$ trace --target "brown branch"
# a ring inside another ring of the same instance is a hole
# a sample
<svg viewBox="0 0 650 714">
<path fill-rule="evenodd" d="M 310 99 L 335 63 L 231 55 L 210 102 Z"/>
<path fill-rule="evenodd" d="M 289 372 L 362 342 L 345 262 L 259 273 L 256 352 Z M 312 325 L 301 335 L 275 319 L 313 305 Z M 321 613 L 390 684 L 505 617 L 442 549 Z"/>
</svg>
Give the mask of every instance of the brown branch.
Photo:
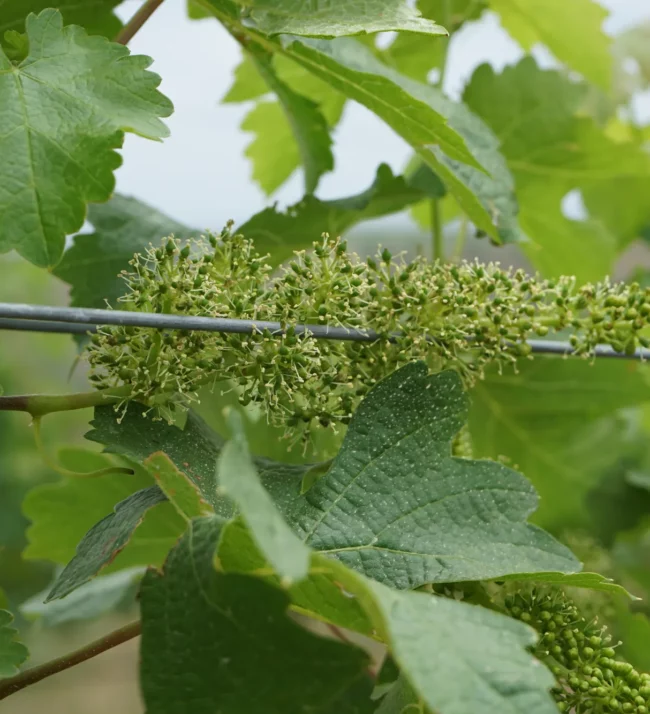
<svg viewBox="0 0 650 714">
<path fill-rule="evenodd" d="M 127 23 L 117 35 L 114 40 L 117 43 L 127 45 L 134 36 L 162 3 L 164 0 L 145 0 L 145 2 Z"/>
<path fill-rule="evenodd" d="M 90 659 L 106 651 L 138 636 L 141 632 L 141 621 L 135 621 L 71 653 L 24 671 L 13 677 L 0 681 L 0 701 L 26 687 Z"/>
</svg>

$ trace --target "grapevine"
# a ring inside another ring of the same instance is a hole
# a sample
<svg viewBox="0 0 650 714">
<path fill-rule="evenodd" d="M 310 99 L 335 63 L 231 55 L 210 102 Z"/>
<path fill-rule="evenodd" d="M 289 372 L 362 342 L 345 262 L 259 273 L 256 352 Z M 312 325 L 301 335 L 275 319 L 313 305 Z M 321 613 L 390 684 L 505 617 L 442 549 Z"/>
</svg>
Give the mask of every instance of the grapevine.
<svg viewBox="0 0 650 714">
<path fill-rule="evenodd" d="M 464 262 L 457 266 L 418 258 L 411 262 L 384 249 L 366 261 L 347 251 L 346 242 L 326 236 L 310 252 L 302 251 L 276 275 L 250 240 L 227 229 L 220 234 L 182 244 L 172 237 L 132 259 L 132 272 L 124 274 L 129 290 L 120 300 L 127 310 L 280 322 L 288 328 L 280 338 L 265 330 L 247 336 L 179 331 L 158 332 L 150 328 L 106 327 L 93 337 L 88 352 L 92 380 L 99 389 L 131 388 L 128 397 L 156 409 L 157 414 L 171 420 L 175 408 L 183 408 L 196 399 L 199 386 L 229 381 L 238 386 L 240 403 L 261 405 L 270 422 L 289 431 L 319 423 L 324 427 L 348 424 L 357 404 L 378 381 L 411 360 L 424 360 L 433 372 L 454 368 L 468 387 L 483 376 L 487 365 L 495 363 L 501 368 L 531 354 L 527 338 L 570 329 L 573 354 L 589 358 L 597 344 L 607 344 L 622 353 L 650 344 L 642 333 L 650 317 L 650 289 L 603 282 L 579 286 L 575 278 L 543 279 L 527 275 L 523 270 L 502 269 L 497 263 Z M 381 337 L 373 343 L 337 342 L 296 334 L 293 326 L 300 323 L 336 325 L 376 331 Z"/>
</svg>

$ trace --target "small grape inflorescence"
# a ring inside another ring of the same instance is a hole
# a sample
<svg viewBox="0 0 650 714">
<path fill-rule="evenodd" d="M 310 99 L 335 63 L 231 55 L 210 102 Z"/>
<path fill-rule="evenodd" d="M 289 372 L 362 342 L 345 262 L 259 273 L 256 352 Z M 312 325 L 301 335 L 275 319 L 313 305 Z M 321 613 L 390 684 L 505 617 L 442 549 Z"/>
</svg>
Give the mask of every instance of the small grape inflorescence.
<svg viewBox="0 0 650 714">
<path fill-rule="evenodd" d="M 597 619 L 588 620 L 582 616 L 574 602 L 560 588 L 532 589 L 505 597 L 505 610 L 507 614 L 531 625 L 541 634 L 534 652 L 539 659 L 549 666 L 556 678 L 557 685 L 552 692 L 560 710 L 577 714 L 602 714 L 617 712 L 645 714 L 650 710 L 650 674 L 639 674 L 631 664 L 616 659 L 616 653 L 606 627 L 599 625 Z"/>
<path fill-rule="evenodd" d="M 94 335 L 88 351 L 92 380 L 98 388 L 130 387 L 129 398 L 154 408 L 159 415 L 170 420 L 175 409 L 189 405 L 202 385 L 228 381 L 236 385 L 242 405 L 254 402 L 263 408 L 270 422 L 291 432 L 318 423 L 323 426 L 348 423 L 358 402 L 374 384 L 407 362 L 423 359 L 432 371 L 455 368 L 468 386 L 481 377 L 487 364 L 507 365 L 531 353 L 526 339 L 569 328 L 575 354 L 590 357 L 596 344 L 606 343 L 622 353 L 650 343 L 641 333 L 650 324 L 650 290 L 608 282 L 578 286 L 574 277 L 545 280 L 494 264 L 466 263 L 451 265 L 419 258 L 409 263 L 385 250 L 365 261 L 347 251 L 346 242 L 326 236 L 308 252 L 301 252 L 276 274 L 245 236 L 231 234 L 230 226 L 220 234 L 183 244 L 172 238 L 132 260 L 133 271 L 124 275 L 129 289 L 120 301 L 127 310 L 281 322 L 287 329 L 281 337 L 262 330 L 250 335 L 107 326 Z M 374 342 L 318 340 L 310 334 L 298 335 L 292 327 L 297 324 L 319 324 L 373 330 L 381 336 Z"/>
</svg>

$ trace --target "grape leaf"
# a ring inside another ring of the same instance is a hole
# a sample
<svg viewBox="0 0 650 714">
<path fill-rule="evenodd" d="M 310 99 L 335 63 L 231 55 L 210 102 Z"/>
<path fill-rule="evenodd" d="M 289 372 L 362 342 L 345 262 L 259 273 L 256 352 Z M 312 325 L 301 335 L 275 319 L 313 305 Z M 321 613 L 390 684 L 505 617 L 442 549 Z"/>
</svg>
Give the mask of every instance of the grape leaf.
<svg viewBox="0 0 650 714">
<path fill-rule="evenodd" d="M 16 640 L 17 630 L 10 626 L 14 618 L 10 612 L 0 609 L 0 679 L 10 677 L 18 673 L 18 668 L 27 660 L 29 653 L 26 647 L 21 643 Z"/>
<path fill-rule="evenodd" d="M 490 8 L 498 13 L 505 28 L 521 45 L 527 51 L 540 42 L 546 45 L 560 61 L 582 74 L 590 81 L 604 88 L 610 87 L 612 75 L 612 58 L 610 48 L 611 41 L 601 27 L 609 12 L 594 0 L 528 0 L 490 0 Z"/>
<path fill-rule="evenodd" d="M 484 120 L 501 139 L 501 149 L 516 180 L 522 229 L 531 242 L 523 246 L 530 260 L 547 275 L 574 274 L 581 280 L 596 280 L 609 273 L 617 251 L 617 238 L 596 222 L 569 220 L 562 212 L 561 201 L 569 192 L 597 185 L 607 186 L 629 177 L 649 177 L 650 159 L 636 145 L 615 143 L 591 118 L 577 116 L 585 91 L 558 72 L 541 70 L 530 57 L 515 66 L 507 67 L 498 75 L 486 64 L 476 70 L 464 93 L 465 103 Z"/>
<path fill-rule="evenodd" d="M 75 236 L 73 245 L 64 254 L 62 259 L 54 269 L 52 273 L 71 286 L 71 306 L 104 308 L 107 304 L 117 307 L 117 298 L 124 294 L 126 286 L 118 273 L 129 268 L 129 263 L 135 252 L 143 252 L 150 244 L 159 245 L 162 238 L 173 234 L 181 240 L 197 233 L 170 218 L 151 206 L 137 199 L 116 194 L 105 204 L 89 206 L 88 221 L 94 226 L 94 233 Z"/>
<path fill-rule="evenodd" d="M 217 518 L 194 520 L 187 534 L 170 554 L 162 574 L 151 571 L 146 575 L 141 588 L 142 632 L 141 661 L 141 686 L 146 707 L 161 714 L 184 711 L 189 703 L 206 711 L 232 712 L 263 711 L 269 714 L 289 714 L 308 711 L 320 712 L 361 677 L 368 663 L 368 657 L 362 650 L 310 634 L 286 615 L 289 597 L 280 590 L 258 579 L 243 575 L 218 573 L 214 569 L 213 560 L 221 525 Z"/>
<path fill-rule="evenodd" d="M 56 0 L 56 9 L 62 14 L 65 25 L 79 25 L 85 28 L 89 35 L 102 35 L 110 39 L 116 35 L 122 27 L 122 23 L 114 12 L 114 8 L 121 4 L 124 0 L 86 0 L 82 3 L 77 0 Z M 31 13 L 38 13 L 53 6 L 52 0 L 5 0 L 2 4 L 2 14 L 0 20 L 0 40 L 6 31 L 16 31 L 23 32 L 25 28 L 25 19 Z"/>
<path fill-rule="evenodd" d="M 247 444 L 240 415 L 233 410 L 229 411 L 229 423 L 231 431 L 231 440 L 223 447 L 217 463 L 217 477 L 220 491 L 235 501 L 244 521 L 249 527 L 257 543 L 275 570 L 283 579 L 286 584 L 303 579 L 308 571 L 310 554 L 309 550 L 291 530 L 284 520 L 278 508 L 261 483 Z"/>
<path fill-rule="evenodd" d="M 64 27 L 59 11 L 49 9 L 27 18 L 26 27 L 30 48 L 30 56 L 15 66 L 0 49 L 0 150 L 5 158 L 0 171 L 0 208 L 3 218 L 0 234 L 0 253 L 15 249 L 24 257 L 39 266 L 55 266 L 63 253 L 65 236 L 81 228 L 85 217 L 86 203 L 107 201 L 114 188 L 113 172 L 120 164 L 119 150 L 126 130 L 151 139 L 160 139 L 169 133 L 159 117 L 171 115 L 172 105 L 156 88 L 161 79 L 146 69 L 152 61 L 147 57 L 129 56 L 128 49 L 98 36 L 90 37 L 78 26 Z"/>
<path fill-rule="evenodd" d="M 203 500 L 196 484 L 177 468 L 167 455 L 162 452 L 156 452 L 143 461 L 143 465 L 152 476 L 162 492 L 178 512 L 180 516 L 189 521 L 193 518 L 204 516 L 212 512 L 212 508 Z"/>
<path fill-rule="evenodd" d="M 421 16 L 419 12 L 404 0 L 367 0 L 363 2 L 346 4 L 345 11 L 341 11 L 340 3 L 335 0 L 239 0 L 250 9 L 251 16 L 261 30 L 269 35 L 286 34 L 329 38 L 350 35 L 391 31 L 423 33 L 430 35 L 446 35 L 446 29 Z"/>
<path fill-rule="evenodd" d="M 36 619 L 46 627 L 52 627 L 70 622 L 94 619 L 123 607 L 133 605 L 138 585 L 144 573 L 144 567 L 133 567 L 97 577 L 81 586 L 62 600 L 57 600 L 44 603 L 49 589 L 31 597 L 20 606 L 20 612 L 25 618 Z"/>
<path fill-rule="evenodd" d="M 165 496 L 157 486 L 152 486 L 135 493 L 116 505 L 113 512 L 94 525 L 85 535 L 79 544 L 75 556 L 62 571 L 48 594 L 46 601 L 64 597 L 80 586 L 87 582 L 114 559 L 119 552 L 127 545 L 137 527 L 141 524 L 147 511 L 165 500 Z"/>
<path fill-rule="evenodd" d="M 611 579 L 597 573 L 584 572 L 570 574 L 558 573 L 544 573 L 520 574 L 503 577 L 502 580 L 507 581 L 530 581 L 548 584 L 606 592 L 624 596 L 629 599 L 634 600 L 640 599 L 630 593 L 622 586 L 618 584 Z"/>
<path fill-rule="evenodd" d="M 254 241 L 257 249 L 263 253 L 269 253 L 271 264 L 276 265 L 291 257 L 295 251 L 311 247 L 324 231 L 333 236 L 340 236 L 357 223 L 399 211 L 427 196 L 441 197 L 445 190 L 440 182 L 428 186 L 426 192 L 418 186 L 416 176 L 407 178 L 395 176 L 388 165 L 383 164 L 378 167 L 375 179 L 370 187 L 356 196 L 324 201 L 312 196 L 306 196 L 298 203 L 281 213 L 274 207 L 266 208 L 239 227 L 238 231 Z"/>
<path fill-rule="evenodd" d="M 467 403 L 458 375 L 450 370 L 430 377 L 422 362 L 406 365 L 375 387 L 359 406 L 349 426 L 340 451 L 327 474 L 319 479 L 288 516 L 307 545 L 340 561 L 374 579 L 398 588 L 415 588 L 425 583 L 491 579 L 503 574 L 550 571 L 575 572 L 581 568 L 571 552 L 542 530 L 525 522 L 537 505 L 537 497 L 530 483 L 519 474 L 495 462 L 451 458 L 451 441 L 466 419 Z"/>
<path fill-rule="evenodd" d="M 278 103 L 261 103 L 247 116 L 241 128 L 256 132 L 258 138 L 247 148 L 246 155 L 253 159 L 254 175 L 266 193 L 272 193 L 289 177 L 299 162 L 303 165 L 305 179 L 305 191 L 309 194 L 314 192 L 322 175 L 334 168 L 334 160 L 331 150 L 332 143 L 327 122 L 316 103 L 296 92 L 278 76 L 267 53 L 255 49 L 254 44 L 250 50 L 259 72 L 278 99 Z M 282 131 L 287 126 L 290 135 L 283 140 Z M 281 116 L 276 115 L 279 108 Z"/>
<path fill-rule="evenodd" d="M 518 373 L 501 375 L 494 369 L 471 391 L 470 429 L 476 456 L 492 458 L 506 456 L 531 480 L 541 496 L 540 510 L 535 514 L 535 522 L 555 531 L 564 525 L 574 527 L 587 526 L 589 519 L 584 498 L 607 466 L 617 459 L 624 445 L 621 432 L 606 418 L 620 409 L 640 404 L 650 399 L 650 389 L 642 365 L 608 360 L 596 361 L 593 365 L 581 360 L 563 360 L 539 357 L 533 362 L 522 362 L 518 367 Z"/>
</svg>

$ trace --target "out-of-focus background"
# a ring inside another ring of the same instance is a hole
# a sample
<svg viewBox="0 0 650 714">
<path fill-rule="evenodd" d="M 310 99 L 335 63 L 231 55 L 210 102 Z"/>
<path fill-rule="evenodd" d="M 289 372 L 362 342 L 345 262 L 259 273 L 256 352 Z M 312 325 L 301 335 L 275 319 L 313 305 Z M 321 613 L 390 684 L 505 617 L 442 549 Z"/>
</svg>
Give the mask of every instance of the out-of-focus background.
<svg viewBox="0 0 650 714">
<path fill-rule="evenodd" d="M 161 143 L 148 142 L 128 134 L 123 151 L 124 165 L 117 171 L 117 191 L 143 200 L 186 225 L 219 230 L 229 218 L 240 223 L 274 201 L 287 206 L 302 197 L 301 175 L 294 175 L 271 200 L 250 179 L 251 166 L 243 154 L 251 138 L 239 127 L 249 107 L 245 104 L 220 105 L 240 58 L 240 47 L 213 21 L 194 22 L 187 18 L 185 0 L 167 0 L 131 44 L 131 51 L 154 57 L 153 69 L 163 77 L 161 90 L 174 101 L 175 112 L 168 122 L 172 136 Z M 13 608 L 46 588 L 54 573 L 48 564 L 20 559 L 27 520 L 19 515 L 23 494 L 33 485 L 56 478 L 36 452 L 26 415 L 1 413 L 0 418 L 0 584 Z M 2 714 L 25 714 L 45 709 L 52 714 L 138 714 L 143 711 L 137 691 L 136 670 L 137 646 L 132 642 L 20 693 L 1 703 Z M 412 152 L 403 140 L 364 108 L 348 101 L 343 119 L 335 132 L 336 170 L 324 177 L 318 195 L 329 199 L 358 192 L 373 182 L 378 160 L 387 162 L 396 173 L 402 171 Z M 66 336 L 0 333 L 0 382 L 6 393 L 67 391 L 86 388 L 83 363 L 70 374 L 77 354 L 73 340 Z M 477 65 L 487 61 L 499 68 L 519 60 L 523 53 L 489 12 L 479 21 L 466 24 L 453 39 L 444 88 L 456 98 Z M 94 621 L 69 621 L 48 629 L 23 617 L 17 623 L 32 653 L 32 665 L 75 648 L 137 616 L 133 600 L 127 598 L 116 614 Z M 62 282 L 11 254 L 0 256 L 0 301 L 67 304 L 66 289 Z M 407 212 L 367 224 L 351 233 L 351 242 L 362 250 L 381 242 L 397 249 L 426 250 L 430 239 Z M 80 444 L 89 415 L 78 411 L 44 420 L 44 436 L 47 447 Z M 649 0 L 600 0 L 611 12 L 605 29 L 613 35 L 650 18 Z M 650 93 L 637 96 L 632 107 L 640 122 L 650 120 Z M 465 252 L 484 256 L 497 250 L 483 242 L 469 241 Z M 127 0 L 117 10 L 123 19 L 131 17 L 142 0 Z M 515 247 L 497 252 L 503 263 L 523 261 Z M 626 255 L 627 266 L 637 261 L 650 262 L 638 245 Z M 580 202 L 569 197 L 564 208 L 567 214 L 579 216 Z M 533 51 L 543 66 L 553 66 L 553 58 L 544 51 Z"/>
</svg>

